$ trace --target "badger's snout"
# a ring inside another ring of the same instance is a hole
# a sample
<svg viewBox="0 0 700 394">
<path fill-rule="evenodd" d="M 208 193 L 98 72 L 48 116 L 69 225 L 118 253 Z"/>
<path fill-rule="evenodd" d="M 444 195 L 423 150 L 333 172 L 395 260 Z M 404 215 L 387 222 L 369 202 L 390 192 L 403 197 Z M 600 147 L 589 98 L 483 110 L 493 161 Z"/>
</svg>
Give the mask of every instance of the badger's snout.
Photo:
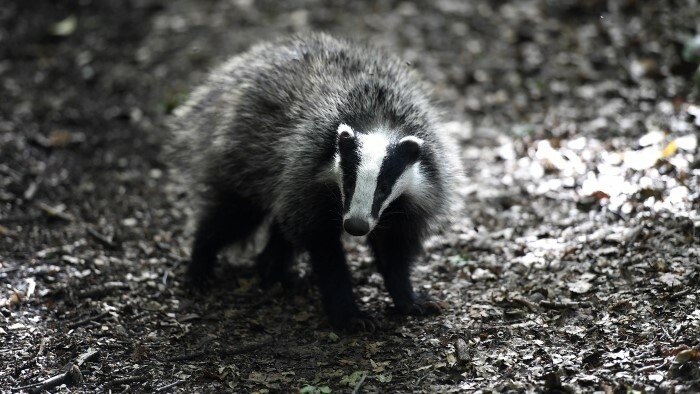
<svg viewBox="0 0 700 394">
<path fill-rule="evenodd" d="M 362 218 L 352 217 L 344 220 L 343 225 L 344 230 L 351 235 L 356 236 L 363 236 L 368 234 L 370 230 L 370 223 Z"/>
</svg>

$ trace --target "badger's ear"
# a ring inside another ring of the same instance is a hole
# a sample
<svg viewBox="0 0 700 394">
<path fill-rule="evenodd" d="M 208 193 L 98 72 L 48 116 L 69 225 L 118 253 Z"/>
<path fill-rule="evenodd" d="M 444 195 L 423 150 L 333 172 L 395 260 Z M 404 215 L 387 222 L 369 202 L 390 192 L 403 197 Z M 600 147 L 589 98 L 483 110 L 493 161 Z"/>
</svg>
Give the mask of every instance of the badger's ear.
<svg viewBox="0 0 700 394">
<path fill-rule="evenodd" d="M 399 141 L 398 146 L 399 154 L 406 158 L 410 164 L 414 163 L 419 159 L 423 142 L 423 140 L 417 137 L 413 136 L 408 136 L 403 138 Z"/>
<path fill-rule="evenodd" d="M 342 123 L 338 126 L 337 132 L 338 138 L 337 142 L 340 147 L 348 147 L 352 145 L 355 138 L 355 134 L 351 127 L 346 124 Z"/>
</svg>

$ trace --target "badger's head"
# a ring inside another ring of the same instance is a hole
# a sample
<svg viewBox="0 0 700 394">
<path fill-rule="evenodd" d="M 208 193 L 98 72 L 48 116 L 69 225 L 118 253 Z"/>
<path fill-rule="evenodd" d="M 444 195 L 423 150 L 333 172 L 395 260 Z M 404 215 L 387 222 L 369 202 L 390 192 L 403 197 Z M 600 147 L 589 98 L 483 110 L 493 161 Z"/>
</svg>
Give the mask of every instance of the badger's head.
<svg viewBox="0 0 700 394">
<path fill-rule="evenodd" d="M 345 124 L 340 124 L 337 130 L 337 147 L 334 165 L 341 193 L 343 209 L 343 227 L 346 232 L 355 236 L 365 236 L 374 229 L 386 208 L 396 199 L 405 194 L 412 194 L 419 196 L 424 191 L 423 176 L 420 169 L 421 152 L 423 148 L 423 140 L 414 136 L 397 137 L 391 131 L 383 132 L 365 133 L 357 132 Z"/>
</svg>

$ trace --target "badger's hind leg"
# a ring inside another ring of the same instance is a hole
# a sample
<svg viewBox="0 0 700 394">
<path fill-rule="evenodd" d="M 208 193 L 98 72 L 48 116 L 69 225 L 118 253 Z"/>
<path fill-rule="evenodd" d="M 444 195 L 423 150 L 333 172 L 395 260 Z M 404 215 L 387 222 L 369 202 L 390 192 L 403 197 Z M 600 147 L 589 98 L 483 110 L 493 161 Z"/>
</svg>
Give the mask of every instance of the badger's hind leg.
<svg viewBox="0 0 700 394">
<path fill-rule="evenodd" d="M 206 287 L 211 277 L 218 255 L 222 248 L 248 237 L 260 224 L 264 216 L 264 212 L 246 199 L 234 194 L 225 194 L 209 202 L 203 209 L 197 225 L 192 249 L 191 258 L 186 275 L 186 281 L 188 286 L 202 289 Z"/>
<path fill-rule="evenodd" d="M 294 247 L 284 236 L 277 222 L 274 220 L 270 227 L 268 241 L 263 251 L 257 257 L 256 262 L 256 266 L 263 287 L 268 287 L 278 282 L 282 284 L 283 287 L 287 288 L 294 284 L 294 276 L 291 270 L 294 261 L 295 255 Z"/>
<path fill-rule="evenodd" d="M 410 280 L 411 265 L 422 251 L 423 227 L 411 220 L 403 214 L 395 214 L 391 219 L 377 227 L 368 237 L 369 244 L 375 256 L 375 260 L 379 271 L 383 278 L 387 289 L 393 301 L 398 312 L 403 314 L 420 315 L 438 313 L 445 309 L 445 304 L 439 301 L 434 300 L 427 296 L 416 294 Z"/>
</svg>

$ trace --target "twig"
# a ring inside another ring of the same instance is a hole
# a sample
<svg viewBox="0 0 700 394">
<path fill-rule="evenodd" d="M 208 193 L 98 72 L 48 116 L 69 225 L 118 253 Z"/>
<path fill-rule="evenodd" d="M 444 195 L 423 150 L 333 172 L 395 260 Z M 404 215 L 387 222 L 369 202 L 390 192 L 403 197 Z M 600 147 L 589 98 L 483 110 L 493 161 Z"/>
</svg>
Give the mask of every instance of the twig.
<svg viewBox="0 0 700 394">
<path fill-rule="evenodd" d="M 132 376 L 121 378 L 116 379 L 111 381 L 106 384 L 106 387 L 110 387 L 115 386 L 131 383 L 146 381 L 149 377 L 145 375 L 135 375 L 137 376 Z"/>
<path fill-rule="evenodd" d="M 98 232 L 92 228 L 91 227 L 87 227 L 86 231 L 101 244 L 106 247 L 113 250 L 118 249 L 118 246 L 113 240 L 106 236 Z"/>
<path fill-rule="evenodd" d="M 523 298 L 518 297 L 514 297 L 510 299 L 516 303 L 520 304 L 526 307 L 532 312 L 536 312 L 540 309 L 538 305 L 535 303 Z"/>
<path fill-rule="evenodd" d="M 670 300 L 674 300 L 683 297 L 691 292 L 691 289 L 689 288 L 682 290 L 674 293 L 670 295 L 668 299 Z"/>
<path fill-rule="evenodd" d="M 0 224 L 0 236 L 13 237 L 17 236 L 16 235 L 16 233 L 8 228 Z"/>
<path fill-rule="evenodd" d="M 665 359 L 661 364 L 657 365 L 648 365 L 644 367 L 639 368 L 637 371 L 639 373 L 643 373 L 662 369 L 668 365 L 669 363 L 668 359 Z"/>
<path fill-rule="evenodd" d="M 179 380 L 174 382 L 156 389 L 155 391 L 158 392 L 164 391 L 169 389 L 186 382 L 185 380 Z"/>
<path fill-rule="evenodd" d="M 423 380 L 429 375 L 429 372 L 425 374 L 417 379 L 414 385 L 415 386 L 419 385 L 422 381 Z"/>
<path fill-rule="evenodd" d="M 534 264 L 530 264 L 526 272 L 523 276 L 523 279 L 526 280 L 527 280 L 529 276 L 533 270 L 534 268 Z"/>
<path fill-rule="evenodd" d="M 40 392 L 45 391 L 62 384 L 67 383 L 81 383 L 83 380 L 79 367 L 99 353 L 98 351 L 90 347 L 86 352 L 77 357 L 75 362 L 70 364 L 65 372 L 59 374 L 40 382 L 12 389 L 18 391 L 30 389 L 30 392 Z M 42 347 L 44 346 L 44 342 L 42 340 Z"/>
<path fill-rule="evenodd" d="M 61 211 L 44 203 L 37 203 L 36 206 L 46 214 L 50 217 L 57 218 L 70 222 L 74 221 L 75 218 L 70 214 L 66 212 Z"/>
<path fill-rule="evenodd" d="M 173 362 L 189 360 L 200 357 L 210 355 L 217 355 L 223 357 L 228 357 L 250 352 L 266 346 L 274 342 L 274 339 L 270 338 L 262 342 L 245 345 L 238 348 L 230 349 L 224 349 L 212 352 L 205 348 L 199 351 L 184 354 L 167 358 L 163 361 L 169 362 Z"/>
<path fill-rule="evenodd" d="M 26 190 L 24 191 L 23 196 L 25 200 L 32 200 L 38 190 L 39 182 L 34 181 L 30 183 Z"/>
<path fill-rule="evenodd" d="M 41 341 L 39 350 L 37 354 L 37 356 L 41 355 L 44 353 L 47 342 L 48 344 L 48 339 L 47 337 L 43 337 Z"/>
<path fill-rule="evenodd" d="M 14 388 L 13 391 L 19 391 L 37 388 L 37 391 L 46 390 L 56 386 L 62 384 L 68 375 L 68 372 L 63 372 L 63 373 L 56 375 L 41 382 Z"/>
<path fill-rule="evenodd" d="M 78 366 L 82 366 L 85 362 L 89 360 L 98 354 L 99 354 L 99 351 L 92 348 L 88 348 L 88 350 L 84 353 L 77 357 L 75 362 Z"/>
<path fill-rule="evenodd" d="M 654 371 L 658 368 L 657 367 L 656 365 L 647 365 L 647 366 L 637 369 L 637 373 L 643 373 L 647 372 Z"/>
<path fill-rule="evenodd" d="M 20 181 L 22 178 L 22 173 L 13 169 L 8 166 L 4 164 L 0 164 L 0 173 L 2 173 L 11 177 L 16 181 Z"/>
<path fill-rule="evenodd" d="M 0 269 L 0 274 L 4 274 L 16 271 L 20 269 L 22 267 L 16 266 L 15 267 L 11 267 L 5 268 L 1 270 Z"/>
<path fill-rule="evenodd" d="M 106 311 L 101 313 L 96 316 L 92 316 L 88 317 L 67 325 L 68 328 L 71 329 L 81 326 L 90 322 L 98 320 L 110 314 Z"/>
<path fill-rule="evenodd" d="M 98 297 L 109 294 L 115 290 L 124 289 L 128 288 L 128 284 L 121 282 L 106 282 L 106 283 L 79 292 L 78 295 L 79 298 L 91 298 Z"/>
<path fill-rule="evenodd" d="M 29 390 L 30 393 L 39 393 L 63 384 L 74 383 L 81 383 L 83 379 L 81 372 L 77 365 L 71 364 L 66 372 L 61 373 L 45 380 L 39 383 L 36 383 L 20 387 L 14 388 L 13 391 Z"/>
<path fill-rule="evenodd" d="M 564 302 L 556 302 L 543 300 L 538 303 L 542 307 L 550 309 L 571 309 L 586 308 L 591 307 L 590 302 L 576 302 L 572 301 Z"/>
<path fill-rule="evenodd" d="M 209 350 L 202 350 L 194 352 L 193 352 L 167 358 L 163 361 L 170 362 L 184 361 L 196 358 L 209 354 Z"/>
<path fill-rule="evenodd" d="M 352 394 L 358 394 L 361 386 L 364 382 L 368 374 L 367 373 L 363 373 L 362 377 L 354 388 L 352 392 Z"/>
</svg>

